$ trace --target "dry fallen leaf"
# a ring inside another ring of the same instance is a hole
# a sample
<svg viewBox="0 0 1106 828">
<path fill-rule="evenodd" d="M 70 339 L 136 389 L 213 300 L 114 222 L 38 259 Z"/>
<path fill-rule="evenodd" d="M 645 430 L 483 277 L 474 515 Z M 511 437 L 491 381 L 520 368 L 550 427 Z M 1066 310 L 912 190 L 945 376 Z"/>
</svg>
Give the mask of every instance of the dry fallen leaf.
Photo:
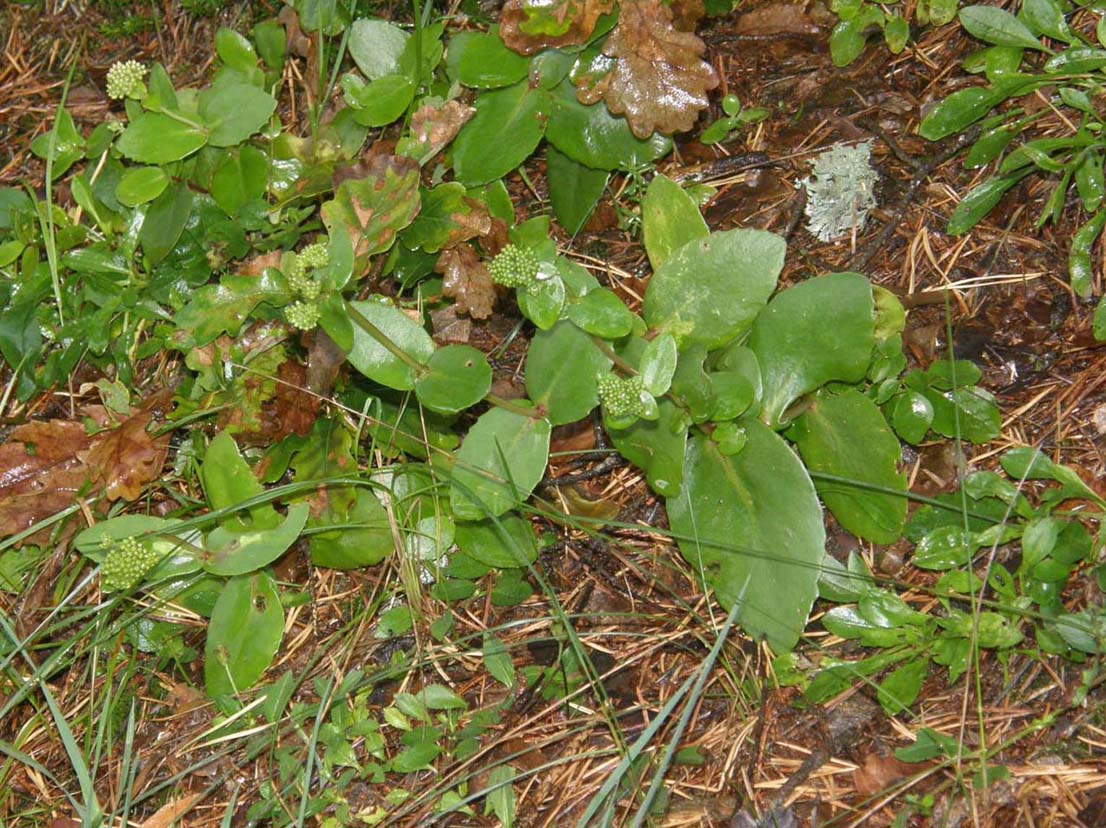
<svg viewBox="0 0 1106 828">
<path fill-rule="evenodd" d="M 73 503 L 77 493 L 89 478 L 89 471 L 81 456 L 89 448 L 90 440 L 82 423 L 67 419 L 28 423 L 14 428 L 0 449 L 0 537 L 7 537 L 27 529 L 36 523 L 57 513 Z M 39 532 L 29 540 L 34 543 Z"/>
<path fill-rule="evenodd" d="M 171 799 L 162 806 L 152 815 L 140 824 L 140 828 L 168 828 L 194 807 L 204 797 L 204 793 L 197 793 L 177 799 Z"/>
<path fill-rule="evenodd" d="M 545 48 L 583 44 L 590 37 L 600 16 L 613 10 L 613 0 L 507 0 L 503 7 L 500 20 L 500 34 L 505 44 L 514 51 L 526 55 L 533 54 Z"/>
<path fill-rule="evenodd" d="M 454 138 L 461 128 L 476 112 L 473 107 L 456 100 L 451 100 L 441 105 L 425 104 L 412 114 L 410 131 L 413 138 L 423 145 L 422 157 L 428 160 L 439 152 Z"/>
<path fill-rule="evenodd" d="M 852 774 L 856 789 L 862 796 L 869 796 L 885 790 L 889 786 L 898 780 L 912 775 L 918 772 L 919 765 L 906 763 L 898 759 L 894 755 L 881 756 L 874 753 L 870 753 L 865 756 L 863 766 Z"/>
<path fill-rule="evenodd" d="M 706 45 L 694 34 L 679 31 L 674 27 L 670 10 L 659 0 L 639 0 L 621 6 L 619 23 L 609 37 L 603 49 L 604 53 L 618 59 L 612 71 L 589 88 L 580 88 L 577 95 L 583 103 L 592 103 L 602 97 L 611 113 L 625 116 L 634 134 L 643 140 L 657 131 L 667 134 L 691 130 L 699 113 L 708 105 L 707 91 L 718 86 L 719 79 L 712 66 L 702 59 Z"/>
<path fill-rule="evenodd" d="M 443 295 L 455 299 L 457 309 L 476 319 L 487 319 L 491 314 L 496 296 L 494 285 L 490 274 L 471 245 L 464 243 L 441 251 L 434 270 L 443 275 Z"/>
<path fill-rule="evenodd" d="M 106 497 L 111 501 L 120 500 L 133 501 L 139 498 L 147 484 L 158 477 L 165 462 L 169 440 L 168 433 L 156 438 L 147 431 L 153 414 L 148 408 L 137 412 L 115 428 L 102 431 L 92 437 L 86 456 L 86 461 L 95 480 L 103 486 Z"/>
</svg>

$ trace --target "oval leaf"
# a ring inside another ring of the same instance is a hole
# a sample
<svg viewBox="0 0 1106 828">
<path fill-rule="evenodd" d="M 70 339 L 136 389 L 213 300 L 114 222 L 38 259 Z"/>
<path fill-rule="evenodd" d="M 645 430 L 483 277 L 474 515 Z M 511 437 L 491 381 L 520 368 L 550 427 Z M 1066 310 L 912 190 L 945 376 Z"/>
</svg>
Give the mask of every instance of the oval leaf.
<svg viewBox="0 0 1106 828">
<path fill-rule="evenodd" d="M 207 135 L 201 128 L 182 123 L 163 114 L 146 112 L 132 121 L 116 141 L 116 148 L 125 156 L 140 163 L 149 164 L 164 164 L 184 158 L 204 146 L 207 141 Z"/>
<path fill-rule="evenodd" d="M 774 289 L 784 261 L 786 243 L 781 237 L 765 231 L 741 228 L 715 233 L 674 250 L 652 277 L 644 301 L 644 319 L 651 327 L 672 333 L 681 349 L 692 343 L 702 343 L 709 351 L 718 348 L 747 332 Z"/>
<path fill-rule="evenodd" d="M 218 526 L 206 538 L 207 556 L 204 563 L 204 569 L 213 575 L 228 576 L 241 575 L 261 568 L 276 560 L 294 543 L 305 527 L 309 509 L 307 503 L 299 503 L 290 507 L 284 521 L 273 529 L 239 531 Z"/>
<path fill-rule="evenodd" d="M 870 283 L 859 273 L 842 273 L 823 276 L 801 283 L 778 294 L 756 320 L 749 341 L 761 369 L 763 386 L 763 404 L 761 419 L 775 429 L 783 425 L 788 407 L 800 397 L 832 381 L 855 383 L 864 379 L 874 346 L 874 305 Z"/>
<path fill-rule="evenodd" d="M 839 394 L 819 394 L 811 406 L 797 419 L 786 435 L 795 443 L 808 470 L 831 475 L 867 485 L 861 486 L 816 479 L 815 486 L 823 501 L 843 528 L 863 539 L 882 544 L 892 543 L 900 537 L 905 523 L 907 505 L 905 476 L 898 472 L 897 466 L 901 456 L 901 447 L 876 404 L 858 391 L 851 389 Z M 887 491 L 876 491 L 868 487 L 879 487 Z"/>
<path fill-rule="evenodd" d="M 996 6 L 976 5 L 962 8 L 958 17 L 965 30 L 977 38 L 993 45 L 1044 50 L 1041 44 L 1027 26 L 1010 13 Z"/>
<path fill-rule="evenodd" d="M 454 166 L 457 179 L 470 184 L 485 183 L 502 177 L 523 163 L 539 143 L 545 131 L 545 121 L 549 105 L 549 94 L 541 89 L 531 89 L 524 79 L 512 86 L 481 95 L 475 102 L 476 114 L 462 128 L 454 142 Z"/>
<path fill-rule="evenodd" d="M 548 331 L 538 331 L 531 342 L 526 361 L 525 376 L 527 394 L 538 406 L 543 406 L 546 418 L 554 425 L 574 422 L 587 416 L 598 404 L 597 384 L 599 375 L 609 371 L 611 362 L 591 340 L 590 336 L 568 321 L 561 321 Z"/>
<path fill-rule="evenodd" d="M 484 355 L 475 348 L 465 345 L 449 345 L 434 352 L 426 364 L 428 371 L 416 381 L 415 392 L 421 404 L 434 411 L 446 414 L 457 413 L 473 405 L 484 397 L 490 389 L 492 381 L 492 370 Z"/>
<path fill-rule="evenodd" d="M 348 360 L 360 373 L 380 384 L 399 390 L 410 390 L 415 387 L 416 377 L 413 367 L 398 357 L 357 322 L 355 315 L 353 329 L 353 346 L 347 356 Z M 428 333 L 408 316 L 389 303 L 373 301 L 355 301 L 348 304 L 378 329 L 385 337 L 419 363 L 425 363 L 435 352 L 434 342 Z"/>
<path fill-rule="evenodd" d="M 683 555 L 713 590 L 724 608 L 741 602 L 738 620 L 752 637 L 765 636 L 776 652 L 789 651 L 799 640 L 817 592 L 818 577 L 825 548 L 823 517 L 813 485 L 798 458 L 779 436 L 753 419 L 743 423 L 747 432 L 747 446 L 735 456 L 724 456 L 710 439 L 699 436 L 689 443 L 681 495 L 668 500 L 669 519 Z"/>
<path fill-rule="evenodd" d="M 275 581 L 269 574 L 262 572 L 251 576 L 241 576 L 230 579 L 223 588 L 213 608 L 205 646 L 205 686 L 209 696 L 238 694 L 246 690 L 257 681 L 269 666 L 280 644 L 283 635 L 284 615 Z"/>
<path fill-rule="evenodd" d="M 542 477 L 547 463 L 551 427 L 547 420 L 528 417 L 496 407 L 483 414 L 469 432 L 456 456 L 451 489 L 451 500 L 455 516 L 461 520 L 479 520 L 500 515 L 525 501 Z"/>
<path fill-rule="evenodd" d="M 694 200 L 678 184 L 658 173 L 650 183 L 641 205 L 644 244 L 652 267 L 657 270 L 674 250 L 692 241 L 709 235 L 709 229 Z"/>
</svg>

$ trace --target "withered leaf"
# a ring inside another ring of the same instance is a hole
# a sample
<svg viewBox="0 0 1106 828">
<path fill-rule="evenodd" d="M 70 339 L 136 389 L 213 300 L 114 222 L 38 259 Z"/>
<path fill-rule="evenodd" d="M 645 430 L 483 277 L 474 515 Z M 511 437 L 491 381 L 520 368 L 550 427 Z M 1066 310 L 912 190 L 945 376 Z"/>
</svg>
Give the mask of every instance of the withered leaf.
<svg viewBox="0 0 1106 828">
<path fill-rule="evenodd" d="M 471 335 L 472 322 L 469 317 L 460 315 L 455 304 L 451 304 L 431 311 L 430 316 L 433 337 L 438 344 L 451 343 L 468 343 Z"/>
<path fill-rule="evenodd" d="M 363 177 L 343 180 L 337 186 L 334 199 L 324 203 L 321 208 L 324 223 L 331 232 L 339 224 L 344 225 L 354 245 L 355 254 L 360 261 L 362 273 L 367 266 L 367 257 L 384 251 L 391 247 L 397 232 L 408 226 L 416 216 L 421 206 L 418 188 L 419 180 L 419 166 L 412 158 L 378 155 L 369 160 Z"/>
<path fill-rule="evenodd" d="M 476 113 L 474 108 L 457 100 L 451 100 L 443 104 L 425 104 L 414 112 L 411 119 L 410 134 L 418 146 L 416 151 L 412 153 L 423 163 L 429 160 L 453 140 L 461 128 Z"/>
<path fill-rule="evenodd" d="M 255 369 L 243 375 L 230 396 L 235 403 L 222 409 L 217 422 L 219 429 L 231 432 L 240 446 L 268 446 L 293 433 L 303 436 L 307 434 L 315 420 L 320 404 L 318 397 L 306 391 L 307 369 L 295 361 L 284 359 L 281 349 L 273 349 L 273 360 L 254 360 Z"/>
<path fill-rule="evenodd" d="M 612 11 L 614 6 L 613 0 L 507 0 L 502 11 L 500 21 L 500 34 L 504 42 L 510 49 L 525 55 L 533 54 L 545 48 L 576 45 L 586 42 L 592 33 L 600 16 Z"/>
<path fill-rule="evenodd" d="M 114 428 L 99 432 L 92 437 L 86 457 L 93 478 L 103 486 L 106 497 L 112 501 L 119 500 L 134 501 L 140 497 L 146 484 L 159 477 L 167 455 L 169 438 L 168 433 L 155 438 L 146 430 L 153 418 L 149 409 L 139 411 Z"/>
<path fill-rule="evenodd" d="M 81 422 L 63 420 L 28 423 L 14 428 L 0 449 L 0 538 L 16 534 L 53 515 L 72 504 L 77 493 L 90 477 L 81 455 L 89 448 L 90 440 Z M 35 543 L 37 534 L 29 540 Z"/>
<path fill-rule="evenodd" d="M 490 274 L 471 245 L 464 243 L 441 251 L 434 270 L 443 275 L 443 295 L 455 299 L 458 311 L 466 313 L 476 319 L 487 319 L 491 314 L 496 297 L 494 284 Z"/>
<path fill-rule="evenodd" d="M 712 66 L 701 58 L 706 50 L 703 41 L 692 33 L 678 31 L 673 25 L 671 11 L 659 0 L 640 0 L 621 6 L 619 23 L 603 47 L 604 54 L 617 59 L 614 69 L 579 99 L 586 103 L 598 96 L 603 97 L 611 114 L 625 115 L 633 133 L 643 140 L 657 131 L 667 134 L 690 130 L 700 111 L 708 105 L 707 91 L 716 87 L 720 81 Z"/>
</svg>

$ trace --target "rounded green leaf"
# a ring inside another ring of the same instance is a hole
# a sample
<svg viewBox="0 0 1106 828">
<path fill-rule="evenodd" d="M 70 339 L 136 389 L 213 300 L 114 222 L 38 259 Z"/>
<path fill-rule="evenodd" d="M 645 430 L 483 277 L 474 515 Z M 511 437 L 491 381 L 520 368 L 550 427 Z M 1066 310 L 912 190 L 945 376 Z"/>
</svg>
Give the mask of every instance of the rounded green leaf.
<svg viewBox="0 0 1106 828">
<path fill-rule="evenodd" d="M 597 384 L 599 375 L 610 370 L 611 362 L 594 343 L 588 335 L 567 319 L 558 323 L 547 331 L 538 330 L 531 342 L 526 361 L 525 376 L 527 395 L 539 406 L 543 407 L 546 418 L 554 425 L 574 422 L 587 416 L 598 404 Z"/>
<path fill-rule="evenodd" d="M 712 392 L 713 404 L 710 414 L 711 421 L 719 423 L 734 419 L 747 411 L 757 398 L 757 389 L 752 380 L 744 373 L 732 371 L 720 371 L 709 374 L 710 391 Z"/>
<path fill-rule="evenodd" d="M 394 543 L 390 525 L 385 508 L 375 494 L 363 488 L 353 490 L 351 503 L 341 502 L 341 510 L 335 510 L 333 492 L 329 500 L 327 510 L 322 517 L 327 518 L 325 523 L 317 519 L 311 521 L 312 528 L 333 527 L 311 533 L 309 538 L 311 561 L 316 566 L 346 570 L 375 565 L 383 560 L 393 551 Z"/>
<path fill-rule="evenodd" d="M 527 521 L 517 515 L 509 514 L 494 520 L 490 519 L 473 522 L 462 521 L 456 524 L 455 541 L 460 550 L 473 559 L 491 567 L 501 568 L 522 567 L 534 562 L 537 557 L 537 548 L 533 530 Z"/>
<path fill-rule="evenodd" d="M 398 71 L 400 57 L 403 53 L 410 35 L 397 26 L 384 20 L 370 19 L 357 19 L 350 26 L 348 46 L 350 53 L 358 68 L 368 79 L 373 80 Z"/>
<path fill-rule="evenodd" d="M 643 140 L 634 136 L 624 118 L 612 116 L 603 103 L 584 105 L 577 100 L 575 84 L 566 79 L 558 85 L 553 94 L 552 108 L 545 136 L 559 151 L 578 163 L 594 169 L 607 170 L 621 169 L 628 170 L 638 169 L 665 155 L 671 147 L 671 140 L 658 132 Z"/>
<path fill-rule="evenodd" d="M 668 499 L 669 521 L 684 557 L 714 591 L 725 608 L 740 604 L 738 620 L 752 637 L 765 636 L 776 652 L 789 651 L 800 638 L 815 597 L 825 542 L 822 512 L 812 483 L 798 458 L 779 436 L 755 420 L 743 421 L 748 441 L 737 455 L 725 456 L 713 442 L 701 435 L 689 443 L 680 496 Z"/>
<path fill-rule="evenodd" d="M 228 576 L 239 575 L 254 571 L 276 560 L 291 546 L 300 535 L 306 525 L 309 508 L 306 503 L 299 503 L 290 507 L 284 520 L 274 528 L 258 530 L 244 530 L 219 525 L 207 537 L 205 543 L 207 554 L 204 561 L 204 569 L 213 575 Z"/>
<path fill-rule="evenodd" d="M 564 282 L 555 271 L 552 275 L 537 282 L 537 292 L 531 292 L 525 288 L 518 289 L 516 293 L 520 311 L 541 330 L 548 330 L 556 324 L 560 317 L 566 301 L 566 290 Z"/>
<path fill-rule="evenodd" d="M 191 154 L 207 143 L 207 134 L 201 127 L 189 125 L 159 113 L 146 112 L 132 121 L 116 141 L 116 147 L 124 156 L 140 163 L 157 165 L 179 160 Z"/>
<path fill-rule="evenodd" d="M 499 36 L 498 27 L 492 25 L 488 32 L 461 32 L 450 39 L 447 54 L 447 65 L 450 75 L 469 87 L 483 89 L 499 88 L 513 84 L 526 78 L 529 72 L 530 61 L 525 57 L 507 48 Z"/>
<path fill-rule="evenodd" d="M 536 148 L 544 133 L 549 104 L 548 93 L 540 89 L 531 89 L 527 81 L 523 80 L 512 86 L 481 95 L 475 102 L 476 113 L 459 132 L 454 142 L 454 166 L 457 179 L 468 184 L 485 183 L 501 177 L 518 167 Z"/>
<path fill-rule="evenodd" d="M 838 394 L 820 393 L 786 434 L 795 444 L 808 470 L 839 477 L 862 485 L 816 479 L 815 486 L 822 500 L 841 526 L 858 537 L 877 543 L 893 543 L 901 536 L 906 516 L 906 477 L 898 472 L 901 449 L 899 442 L 889 428 L 878 406 L 859 391 L 850 389 Z"/>
<path fill-rule="evenodd" d="M 609 175 L 607 171 L 590 168 L 578 163 L 550 145 L 546 152 L 546 170 L 550 201 L 557 220 L 569 234 L 575 234 L 581 230 L 594 209 L 605 188 Z"/>
<path fill-rule="evenodd" d="M 775 288 L 785 258 L 786 244 L 783 238 L 765 231 L 741 228 L 715 233 L 674 250 L 652 277 L 645 295 L 643 313 L 648 326 L 673 334 L 681 350 L 691 343 L 700 342 L 709 350 L 717 349 L 747 332 Z"/>
<path fill-rule="evenodd" d="M 634 323 L 634 316 L 617 295 L 607 288 L 593 288 L 583 296 L 567 306 L 567 315 L 572 322 L 588 333 L 607 339 L 618 339 L 630 333 Z"/>
<path fill-rule="evenodd" d="M 267 186 L 269 166 L 268 157 L 260 150 L 250 146 L 243 146 L 236 152 L 229 152 L 216 169 L 212 178 L 211 194 L 216 202 L 226 213 L 233 215 L 245 202 L 263 197 Z"/>
<path fill-rule="evenodd" d="M 275 110 L 277 101 L 267 92 L 250 84 L 235 82 L 217 83 L 199 95 L 199 110 L 209 130 L 208 144 L 216 147 L 226 147 L 241 143 L 261 129 Z"/>
<path fill-rule="evenodd" d="M 257 69 L 257 55 L 250 41 L 235 30 L 225 27 L 221 27 L 217 30 L 214 40 L 215 49 L 219 57 L 227 66 L 247 74 Z"/>
<path fill-rule="evenodd" d="M 657 403 L 658 417 L 654 420 L 639 420 L 627 428 L 621 429 L 609 428 L 608 433 L 614 445 L 625 458 L 646 472 L 647 482 L 653 490 L 665 497 L 673 497 L 679 494 L 683 479 L 688 432 L 688 424 L 685 413 L 668 399 L 663 398 Z"/>
<path fill-rule="evenodd" d="M 399 390 L 410 390 L 415 387 L 416 375 L 413 368 L 378 341 L 353 318 L 353 347 L 347 355 L 348 360 L 360 373 L 382 385 Z M 385 304 L 378 301 L 356 301 L 349 303 L 352 308 L 363 316 L 394 344 L 419 363 L 426 363 L 435 351 L 435 346 L 431 337 L 423 328 L 389 302 Z"/>
<path fill-rule="evenodd" d="M 259 679 L 271 663 L 283 637 L 284 615 L 275 581 L 268 573 L 262 572 L 249 576 L 238 576 L 227 581 L 214 606 L 209 624 L 205 648 L 205 686 L 209 696 L 238 694 L 246 690 Z"/>
<path fill-rule="evenodd" d="M 151 201 L 159 196 L 169 184 L 169 177 L 161 167 L 142 166 L 129 168 L 124 172 L 115 188 L 116 198 L 123 204 L 130 207 L 134 207 Z"/>
<path fill-rule="evenodd" d="M 709 229 L 694 200 L 678 184 L 658 173 L 650 183 L 641 205 L 644 244 L 650 261 L 654 269 L 659 268 L 672 252 L 687 243 L 709 235 Z"/>
<path fill-rule="evenodd" d="M 469 432 L 457 453 L 450 494 L 454 515 L 460 520 L 479 520 L 500 515 L 525 501 L 541 479 L 547 464 L 551 426 L 547 420 L 533 418 L 494 407 L 481 416 Z"/>
<path fill-rule="evenodd" d="M 925 396 L 915 391 L 907 390 L 894 401 L 891 411 L 891 421 L 895 431 L 902 439 L 913 445 L 919 444 L 928 432 L 932 423 L 934 414 L 933 406 Z"/>
<path fill-rule="evenodd" d="M 416 381 L 415 390 L 420 403 L 431 410 L 446 414 L 457 413 L 479 402 L 489 391 L 492 383 L 492 370 L 483 354 L 475 348 L 465 345 L 449 345 L 435 351 L 426 363 L 427 371 Z"/>
<path fill-rule="evenodd" d="M 363 126 L 378 127 L 389 124 L 401 117 L 414 99 L 415 84 L 407 75 L 395 74 L 386 75 L 366 84 L 352 74 L 346 74 L 342 79 L 341 84 L 345 99 L 353 111 L 355 120 Z"/>
<path fill-rule="evenodd" d="M 874 304 L 870 282 L 857 273 L 841 273 L 823 276 L 801 283 L 777 294 L 756 320 L 748 343 L 761 368 L 763 384 L 763 404 L 761 419 L 775 429 L 784 424 L 786 410 L 800 397 L 832 381 L 854 383 L 864 379 L 874 346 Z"/>
</svg>

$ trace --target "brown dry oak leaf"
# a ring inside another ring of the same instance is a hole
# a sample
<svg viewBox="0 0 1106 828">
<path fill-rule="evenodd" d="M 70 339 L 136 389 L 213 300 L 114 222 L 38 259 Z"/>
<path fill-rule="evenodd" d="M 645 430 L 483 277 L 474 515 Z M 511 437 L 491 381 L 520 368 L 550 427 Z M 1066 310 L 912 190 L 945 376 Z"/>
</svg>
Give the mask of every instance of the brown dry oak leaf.
<svg viewBox="0 0 1106 828">
<path fill-rule="evenodd" d="M 434 270 L 443 275 L 443 295 L 455 299 L 457 309 L 476 319 L 486 319 L 491 315 L 496 296 L 495 287 L 490 274 L 471 245 L 464 243 L 441 251 Z"/>
<path fill-rule="evenodd" d="M 139 411 L 114 428 L 101 431 L 92 437 L 85 457 L 93 478 L 103 486 L 105 496 L 112 501 L 119 500 L 134 501 L 140 497 L 146 485 L 160 475 L 168 451 L 169 433 L 155 437 L 147 431 L 154 414 L 148 409 Z"/>
<path fill-rule="evenodd" d="M 612 11 L 614 6 L 613 0 L 507 0 L 503 7 L 500 20 L 500 34 L 507 47 L 521 54 L 529 55 L 550 47 L 570 46 L 585 43 L 592 34 L 599 17 Z"/>
<path fill-rule="evenodd" d="M 81 455 L 89 448 L 90 440 L 81 422 L 66 420 L 50 420 L 24 424 L 13 429 L 0 449 L 0 537 L 8 537 L 22 531 L 72 505 L 79 491 L 89 478 L 89 471 Z M 41 533 L 37 533 L 27 540 L 35 543 Z"/>
<path fill-rule="evenodd" d="M 703 41 L 692 33 L 678 31 L 673 25 L 671 11 L 659 0 L 638 0 L 621 5 L 619 22 L 603 47 L 604 54 L 617 59 L 613 70 L 590 89 L 580 89 L 577 94 L 582 102 L 590 104 L 602 96 L 611 114 L 625 116 L 634 134 L 643 140 L 657 131 L 667 134 L 691 130 L 699 113 L 708 105 L 707 91 L 718 86 L 719 79 L 712 66 L 701 58 L 706 50 Z"/>
</svg>

